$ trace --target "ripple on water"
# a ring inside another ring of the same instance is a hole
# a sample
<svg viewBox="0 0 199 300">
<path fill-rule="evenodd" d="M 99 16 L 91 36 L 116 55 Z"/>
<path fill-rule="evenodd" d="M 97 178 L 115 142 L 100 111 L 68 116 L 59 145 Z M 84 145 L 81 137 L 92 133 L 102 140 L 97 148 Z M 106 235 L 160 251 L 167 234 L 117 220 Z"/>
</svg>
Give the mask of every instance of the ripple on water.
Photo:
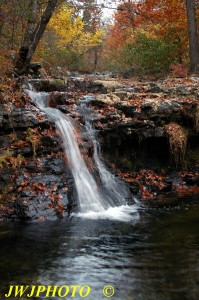
<svg viewBox="0 0 199 300">
<path fill-rule="evenodd" d="M 79 217 L 87 219 L 92 219 L 94 220 L 103 219 L 101 220 L 106 219 L 115 221 L 130 222 L 136 222 L 139 218 L 138 210 L 138 206 L 136 204 L 134 205 L 126 205 L 111 207 L 101 212 L 97 212 L 89 211 L 85 213 L 77 213 L 72 215 L 78 217 Z"/>
</svg>

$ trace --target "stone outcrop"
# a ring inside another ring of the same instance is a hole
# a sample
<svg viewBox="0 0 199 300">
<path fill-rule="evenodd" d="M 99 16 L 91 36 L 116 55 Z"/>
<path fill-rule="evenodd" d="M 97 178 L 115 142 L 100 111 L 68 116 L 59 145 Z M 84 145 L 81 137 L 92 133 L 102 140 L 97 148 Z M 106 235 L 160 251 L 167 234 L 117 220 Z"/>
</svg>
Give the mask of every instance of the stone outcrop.
<svg viewBox="0 0 199 300">
<path fill-rule="evenodd" d="M 123 169 L 132 169 L 136 170 L 147 167 L 157 171 L 170 163 L 168 138 L 165 125 L 175 122 L 184 128 L 187 132 L 189 147 L 192 151 L 198 147 L 199 141 L 197 122 L 198 101 L 199 93 L 198 84 L 193 80 L 185 86 L 177 83 L 171 85 L 166 82 L 157 83 L 145 82 L 118 82 L 114 80 L 99 80 L 99 78 L 75 77 L 58 80 L 30 80 L 36 90 L 49 92 L 49 106 L 59 109 L 74 119 L 80 131 L 84 121 L 80 113 L 78 106 L 80 100 L 87 102 L 91 109 L 92 122 L 96 129 L 101 142 L 105 157 Z M 75 210 L 76 204 L 76 197 L 73 180 L 63 153 L 60 137 L 55 130 L 54 126 L 38 108 L 25 97 L 25 105 L 19 108 L 12 106 L 9 113 L 3 105 L 0 114 L 0 130 L 1 134 L 0 141 L 0 164 L 1 172 L 0 179 L 1 201 L 0 217 L 25 221 L 33 221 L 59 218 L 66 215 Z M 197 176 L 182 177 L 186 182 L 193 185 L 198 185 Z M 132 193 L 139 194 L 139 187 L 137 183 L 131 186 Z M 85 145 L 90 142 L 85 140 L 81 146 L 82 151 L 87 151 Z M 168 184 L 165 188 L 171 191 L 172 186 L 167 178 Z M 28 81 L 23 84 L 24 88 L 28 86 Z M 160 164 L 161 158 L 164 162 Z"/>
<path fill-rule="evenodd" d="M 33 221 L 50 219 L 51 220 L 64 216 L 70 213 L 74 194 L 73 180 L 64 157 L 60 138 L 55 131 L 54 124 L 51 124 L 43 113 L 38 109 L 29 103 L 27 108 L 16 108 L 11 112 L 1 111 L 1 120 L 0 129 L 1 133 L 0 142 L 1 146 L 0 153 L 0 164 L 1 172 L 0 179 L 1 201 L 0 218 L 7 218 L 15 220 L 28 221 Z"/>
</svg>

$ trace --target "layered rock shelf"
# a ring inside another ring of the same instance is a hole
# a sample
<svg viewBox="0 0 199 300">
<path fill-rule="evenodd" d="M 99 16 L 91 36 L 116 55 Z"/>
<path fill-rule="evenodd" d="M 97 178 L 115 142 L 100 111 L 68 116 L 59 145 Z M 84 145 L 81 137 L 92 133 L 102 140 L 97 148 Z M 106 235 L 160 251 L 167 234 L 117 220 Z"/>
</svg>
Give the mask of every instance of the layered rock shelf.
<svg viewBox="0 0 199 300">
<path fill-rule="evenodd" d="M 73 119 L 80 132 L 82 131 L 84 121 L 77 106 L 80 100 L 86 100 L 90 108 L 92 123 L 96 129 L 102 148 L 102 152 L 110 168 L 128 183 L 132 193 L 136 197 L 145 205 L 173 205 L 171 193 L 198 193 L 199 139 L 199 91 L 197 78 L 177 79 L 169 79 L 158 82 L 137 81 L 106 78 L 84 77 L 73 77 L 62 79 L 28 80 L 37 91 L 50 92 L 49 105 L 59 109 Z M 1 133 L 0 142 L 0 166 L 1 170 L 0 181 L 1 198 L 0 207 L 0 213 L 1 219 L 6 219 L 26 221 L 34 221 L 59 218 L 67 215 L 76 209 L 76 195 L 73 179 L 68 167 L 68 163 L 64 155 L 60 138 L 54 126 L 26 95 L 22 92 L 20 105 L 2 105 L 0 116 L 0 129 Z M 168 128 L 177 128 L 180 134 L 186 137 L 186 149 L 181 161 L 176 161 L 172 154 Z M 85 139 L 79 142 L 83 155 L 92 156 L 89 141 Z M 22 84 L 23 88 L 27 87 L 26 79 Z M 164 194 L 168 195 L 169 200 L 165 202 Z"/>
</svg>

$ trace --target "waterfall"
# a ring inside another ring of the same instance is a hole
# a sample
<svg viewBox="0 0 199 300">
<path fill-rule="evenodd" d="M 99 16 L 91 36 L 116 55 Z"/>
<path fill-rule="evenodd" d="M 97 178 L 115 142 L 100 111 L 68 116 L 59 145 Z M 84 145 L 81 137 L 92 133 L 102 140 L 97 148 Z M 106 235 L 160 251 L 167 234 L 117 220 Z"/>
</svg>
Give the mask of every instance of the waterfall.
<svg viewBox="0 0 199 300">
<path fill-rule="evenodd" d="M 26 90 L 26 91 L 30 98 L 37 106 L 40 109 L 47 115 L 50 120 L 54 122 L 62 137 L 65 154 L 74 179 L 76 189 L 78 194 L 79 214 L 77 215 L 93 218 L 102 218 L 123 219 L 130 219 L 126 212 L 135 212 L 135 207 L 126 205 L 129 194 L 124 183 L 115 177 L 105 166 L 99 155 L 99 146 L 95 135 L 95 131 L 91 125 L 89 118 L 85 117 L 85 128 L 93 144 L 94 150 L 94 161 L 100 177 L 101 185 L 97 184 L 96 180 L 87 167 L 82 156 L 75 134 L 76 129 L 71 118 L 67 116 L 57 109 L 48 107 L 49 98 L 49 94 L 45 92 L 36 92 L 32 89 Z"/>
<path fill-rule="evenodd" d="M 92 125 L 91 124 L 92 116 L 92 112 L 88 105 L 90 103 L 89 102 L 93 99 L 88 96 L 84 96 L 82 100 L 80 102 L 80 111 L 83 116 L 85 120 L 85 127 L 91 141 L 92 141 L 94 150 L 94 161 L 99 173 L 99 174 L 105 193 L 104 197 L 106 197 L 111 205 L 111 206 L 115 206 L 126 205 L 127 202 L 130 197 L 130 194 L 126 185 L 109 171 L 105 165 L 105 164 L 101 158 L 100 152 L 100 145 L 97 140 L 96 136 L 96 132 Z"/>
</svg>

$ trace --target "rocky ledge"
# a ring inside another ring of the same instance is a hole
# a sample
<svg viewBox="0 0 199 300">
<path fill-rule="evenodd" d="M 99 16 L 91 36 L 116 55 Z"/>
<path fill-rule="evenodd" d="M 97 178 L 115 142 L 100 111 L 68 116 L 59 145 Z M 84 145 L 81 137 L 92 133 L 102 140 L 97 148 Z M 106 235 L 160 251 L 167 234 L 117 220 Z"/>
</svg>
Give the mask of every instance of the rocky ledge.
<svg viewBox="0 0 199 300">
<path fill-rule="evenodd" d="M 42 112 L 28 101 L 22 108 L 17 108 L 13 106 L 11 111 L 2 110 L 0 117 L 1 122 L 0 127 L 1 134 L 0 141 L 1 146 L 0 151 L 0 167 L 1 171 L 0 178 L 0 188 L 1 192 L 0 205 L 0 215 L 1 219 L 7 219 L 24 221 L 43 220 L 49 219 L 54 220 L 70 213 L 73 202 L 73 196 L 75 196 L 72 177 L 66 164 L 60 138 L 54 127 L 54 124 L 50 122 Z M 68 199 L 70 196 L 70 204 Z"/>
<path fill-rule="evenodd" d="M 81 132 L 84 121 L 79 109 L 79 101 L 85 101 L 90 108 L 90 118 L 98 133 L 104 155 L 112 169 L 128 183 L 133 195 L 152 205 L 161 205 L 172 204 L 170 193 L 175 193 L 183 195 L 198 193 L 199 139 L 199 91 L 197 78 L 175 79 L 169 79 L 159 82 L 113 80 L 113 79 L 100 80 L 96 78 L 78 77 L 61 80 L 32 80 L 33 86 L 39 91 L 46 91 L 50 92 L 49 105 L 57 108 L 73 118 Z M 2 104 L 0 116 L 1 145 L 0 152 L 0 166 L 1 170 L 0 181 L 1 198 L 0 203 L 0 213 L 1 219 L 9 219 L 25 221 L 33 221 L 58 218 L 69 214 L 76 206 L 76 194 L 73 180 L 64 156 L 60 138 L 53 125 L 37 107 L 28 99 L 27 95 L 22 94 L 20 104 L 16 106 L 10 103 Z M 85 155 L 90 156 L 90 145 L 86 139 L 80 146 Z M 166 203 L 161 196 L 167 194 L 169 199 Z M 25 81 L 24 87 L 28 86 Z"/>
</svg>

